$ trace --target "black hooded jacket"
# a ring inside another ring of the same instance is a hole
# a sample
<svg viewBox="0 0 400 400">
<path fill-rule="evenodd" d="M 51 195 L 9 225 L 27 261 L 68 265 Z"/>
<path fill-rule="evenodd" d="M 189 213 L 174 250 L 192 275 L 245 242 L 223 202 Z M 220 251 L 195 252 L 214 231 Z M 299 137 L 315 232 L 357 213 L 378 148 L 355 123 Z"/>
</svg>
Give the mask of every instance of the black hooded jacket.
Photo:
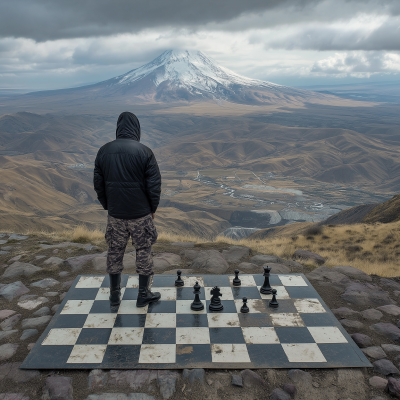
<svg viewBox="0 0 400 400">
<path fill-rule="evenodd" d="M 152 151 L 147 147 L 139 142 L 141 133 L 139 121 L 135 115 L 129 112 L 123 112 L 117 120 L 116 139 L 102 146 L 98 152 L 95 162 L 94 177 L 94 188 L 97 194 L 98 198 L 104 209 L 108 210 L 108 214 L 118 219 L 136 219 L 155 212 L 159 204 L 161 189 L 161 177 L 157 162 Z"/>
</svg>

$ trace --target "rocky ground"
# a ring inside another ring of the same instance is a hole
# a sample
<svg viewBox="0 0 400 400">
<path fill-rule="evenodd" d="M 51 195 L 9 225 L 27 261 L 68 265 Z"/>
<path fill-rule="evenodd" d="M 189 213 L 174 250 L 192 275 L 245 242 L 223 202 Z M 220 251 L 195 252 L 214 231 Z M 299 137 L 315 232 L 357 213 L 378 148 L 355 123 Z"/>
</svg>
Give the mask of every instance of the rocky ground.
<svg viewBox="0 0 400 400">
<path fill-rule="evenodd" d="M 18 368 L 52 317 L 77 274 L 103 274 L 105 270 L 105 246 L 67 242 L 57 243 L 43 237 L 0 233 L 0 400 L 50 399 L 55 400 L 79 399 L 98 400 L 214 399 L 234 398 L 247 400 L 260 399 L 285 400 L 294 399 L 321 400 L 380 400 L 400 397 L 400 325 L 400 309 L 397 305 L 400 293 L 400 279 L 370 276 L 350 266 L 323 267 L 324 260 L 315 255 L 299 252 L 295 256 L 312 259 L 323 265 L 313 270 L 294 260 L 284 260 L 274 256 L 254 253 L 248 248 L 225 244 L 161 243 L 154 246 L 155 273 L 173 273 L 179 268 L 185 273 L 198 272 L 220 274 L 232 273 L 236 268 L 245 273 L 260 273 L 265 262 L 272 267 L 274 273 L 304 272 L 321 296 L 372 363 L 374 368 L 287 370 L 283 369 L 233 370 L 205 370 L 201 369 L 169 371 L 158 370 L 87 370 L 23 371 Z M 128 246 L 124 260 L 126 273 L 135 273 L 134 248 Z"/>
</svg>

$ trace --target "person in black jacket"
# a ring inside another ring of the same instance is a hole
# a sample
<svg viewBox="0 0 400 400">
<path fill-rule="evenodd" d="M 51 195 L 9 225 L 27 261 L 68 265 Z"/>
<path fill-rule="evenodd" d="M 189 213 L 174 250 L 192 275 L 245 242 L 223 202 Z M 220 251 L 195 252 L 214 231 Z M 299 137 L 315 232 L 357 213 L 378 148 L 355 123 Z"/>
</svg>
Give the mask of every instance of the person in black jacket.
<svg viewBox="0 0 400 400">
<path fill-rule="evenodd" d="M 139 122 L 136 116 L 129 112 L 123 112 L 117 120 L 116 139 L 102 146 L 98 152 L 95 162 L 94 177 L 94 189 L 103 208 L 108 211 L 108 220 L 105 237 L 108 245 L 107 264 L 107 269 L 110 279 L 110 301 L 112 306 L 120 304 L 120 291 L 121 273 L 123 269 L 123 257 L 130 236 L 136 249 L 136 270 L 139 275 L 139 292 L 136 305 L 142 307 L 161 298 L 160 293 L 151 291 L 153 261 L 151 255 L 151 246 L 157 241 L 157 232 L 153 222 L 160 198 L 161 188 L 161 176 L 157 162 L 151 149 L 140 143 L 141 130 Z"/>
</svg>

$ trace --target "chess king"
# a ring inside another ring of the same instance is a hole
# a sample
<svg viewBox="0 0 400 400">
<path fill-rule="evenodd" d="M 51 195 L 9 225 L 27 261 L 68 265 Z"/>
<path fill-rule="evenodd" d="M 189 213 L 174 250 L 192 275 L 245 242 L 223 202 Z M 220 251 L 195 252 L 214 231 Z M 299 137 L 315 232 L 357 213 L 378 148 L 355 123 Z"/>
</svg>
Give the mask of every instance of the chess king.
<svg viewBox="0 0 400 400">
<path fill-rule="evenodd" d="M 151 293 L 151 286 L 153 273 L 153 262 L 151 254 L 151 246 L 157 241 L 157 232 L 153 222 L 160 198 L 161 188 L 161 176 L 157 162 L 151 149 L 140 143 L 141 131 L 140 125 L 136 116 L 129 112 L 124 112 L 118 117 L 116 132 L 116 139 L 106 144 L 99 149 L 95 162 L 94 175 L 94 187 L 99 201 L 104 209 L 108 211 L 108 219 L 105 238 L 108 245 L 107 264 L 107 270 L 110 280 L 110 305 L 120 305 L 121 297 L 120 284 L 125 250 L 130 236 L 133 245 L 136 249 L 136 271 L 139 275 L 139 290 L 136 307 L 143 307 L 152 302 L 158 301 L 161 296 L 159 292 Z"/>
</svg>

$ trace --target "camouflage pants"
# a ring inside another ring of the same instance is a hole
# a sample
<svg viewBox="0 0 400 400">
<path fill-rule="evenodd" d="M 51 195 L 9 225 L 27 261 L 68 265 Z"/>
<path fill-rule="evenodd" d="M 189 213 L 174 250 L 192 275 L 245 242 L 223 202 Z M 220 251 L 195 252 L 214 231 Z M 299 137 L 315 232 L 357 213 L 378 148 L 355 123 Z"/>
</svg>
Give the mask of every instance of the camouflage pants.
<svg viewBox="0 0 400 400">
<path fill-rule="evenodd" d="M 133 245 L 136 249 L 136 272 L 143 275 L 153 275 L 153 262 L 151 254 L 151 246 L 157 241 L 157 232 L 152 219 L 151 214 L 141 218 L 128 220 L 115 218 L 109 215 L 105 238 L 108 245 L 107 264 L 107 273 L 112 274 L 122 273 L 123 267 L 123 259 L 125 251 L 129 238 L 131 236 Z"/>
</svg>

